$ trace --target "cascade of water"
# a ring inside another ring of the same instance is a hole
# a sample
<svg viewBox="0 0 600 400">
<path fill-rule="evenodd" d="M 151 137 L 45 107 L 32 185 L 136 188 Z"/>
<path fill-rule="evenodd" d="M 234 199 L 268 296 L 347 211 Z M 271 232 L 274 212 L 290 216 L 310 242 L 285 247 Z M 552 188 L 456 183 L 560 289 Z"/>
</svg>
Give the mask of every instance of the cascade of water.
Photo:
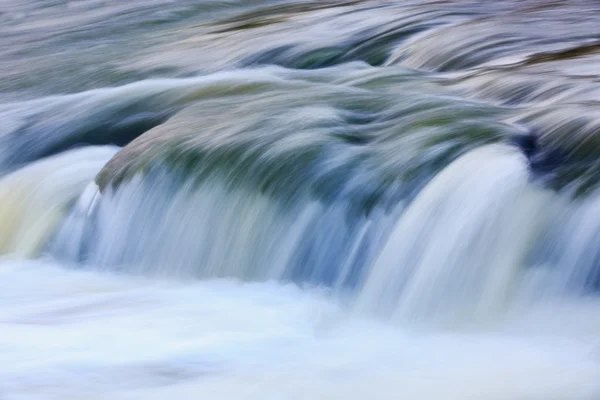
<svg viewBox="0 0 600 400">
<path fill-rule="evenodd" d="M 495 2 L 419 0 L 160 0 L 128 1 L 0 0 L 0 95 L 0 399 L 196 399 L 199 393 L 214 399 L 308 399 L 583 400 L 600 400 L 600 245 L 600 157 L 600 53 L 598 0 L 503 0 Z"/>
<path fill-rule="evenodd" d="M 219 173 L 199 184 L 190 180 L 178 181 L 173 174 L 162 171 L 139 176 L 115 189 L 110 188 L 100 194 L 95 185 L 88 188 L 57 233 L 52 248 L 53 254 L 66 260 L 123 271 L 183 278 L 192 277 L 206 278 L 231 277 L 246 280 L 288 280 L 329 286 L 338 291 L 356 289 L 357 308 L 363 312 L 412 321 L 434 317 L 445 321 L 489 317 L 514 301 L 535 243 L 545 240 L 541 232 L 553 216 L 557 197 L 531 183 L 526 159 L 514 146 L 488 145 L 467 153 L 436 175 L 403 211 L 401 204 L 391 215 L 377 209 L 369 215 L 348 215 L 348 205 L 341 200 L 325 204 L 308 197 L 282 203 L 249 187 L 227 185 Z"/>
<path fill-rule="evenodd" d="M 404 319 L 414 320 L 434 315 L 444 319 L 454 320 L 475 313 L 481 316 L 490 315 L 510 299 L 535 235 L 544 223 L 545 205 L 549 200 L 547 193 L 529 186 L 527 165 L 524 157 L 512 148 L 493 145 L 475 150 L 465 155 L 442 171 L 421 191 L 398 221 L 384 248 L 373 265 L 361 290 L 357 304 L 357 308 Z"/>
<path fill-rule="evenodd" d="M 390 222 L 390 217 L 380 213 L 374 213 L 369 217 L 348 217 L 347 205 L 343 203 L 326 206 L 314 200 L 298 198 L 293 204 L 282 205 L 262 194 L 247 188 L 229 188 L 218 176 L 198 186 L 192 183 L 174 184 L 171 175 L 137 177 L 114 192 L 110 190 L 101 195 L 90 188 L 59 229 L 52 247 L 53 254 L 64 259 L 112 269 L 179 277 L 230 277 L 248 280 L 260 280 L 281 279 L 330 285 L 340 288 L 357 284 L 363 265 L 371 259 L 377 246 L 378 237 Z"/>
<path fill-rule="evenodd" d="M 1 178 L 0 183 L 0 254 L 10 253 L 28 257 L 36 255 L 49 238 L 56 226 L 67 212 L 71 202 L 75 201 L 85 187 L 94 177 L 110 157 L 114 155 L 116 147 L 87 147 L 69 151 L 31 164 Z"/>
</svg>

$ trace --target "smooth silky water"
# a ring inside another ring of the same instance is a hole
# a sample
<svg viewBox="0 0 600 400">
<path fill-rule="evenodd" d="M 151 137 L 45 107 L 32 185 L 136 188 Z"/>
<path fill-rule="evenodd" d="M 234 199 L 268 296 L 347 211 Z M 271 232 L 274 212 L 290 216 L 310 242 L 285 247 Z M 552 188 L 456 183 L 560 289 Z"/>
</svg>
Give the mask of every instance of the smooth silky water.
<svg viewBox="0 0 600 400">
<path fill-rule="evenodd" d="M 18 0 L 0 4 L 0 197 L 0 400 L 93 399 L 332 399 L 487 400 L 600 400 L 600 142 L 598 29 L 600 12 L 595 2 L 329 1 L 50 1 Z"/>
</svg>

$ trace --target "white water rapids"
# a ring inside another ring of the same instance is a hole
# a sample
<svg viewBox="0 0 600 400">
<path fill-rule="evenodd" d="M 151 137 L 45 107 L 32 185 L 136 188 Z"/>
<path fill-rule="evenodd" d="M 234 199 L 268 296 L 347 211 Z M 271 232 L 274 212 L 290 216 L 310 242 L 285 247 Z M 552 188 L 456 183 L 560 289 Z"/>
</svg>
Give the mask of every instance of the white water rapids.
<svg viewBox="0 0 600 400">
<path fill-rule="evenodd" d="M 90 272 L 72 271 L 51 264 L 4 260 L 0 269 L 2 297 L 0 320 L 0 391 L 5 399 L 195 399 L 201 397 L 216 399 L 363 399 L 367 397 L 386 399 L 464 399 L 591 400 L 598 399 L 600 370 L 598 340 L 597 304 L 584 301 L 529 309 L 495 327 L 443 332 L 414 332 L 395 326 L 356 318 L 319 292 L 275 283 L 240 283 L 226 279 L 191 283 L 163 282 Z"/>
<path fill-rule="evenodd" d="M 0 400 L 600 400 L 600 3 L 596 0 L 403 0 L 0 0 Z"/>
<path fill-rule="evenodd" d="M 110 246 L 109 236 L 123 234 L 124 212 L 100 212 L 104 241 L 102 257 L 88 259 L 85 271 L 60 264 L 47 257 L 33 262 L 8 254 L 0 263 L 0 399 L 194 399 L 200 397 L 215 399 L 377 399 L 522 400 L 596 400 L 600 394 L 600 302 L 559 287 L 571 265 L 564 265 L 564 272 L 525 267 L 524 251 L 534 236 L 545 234 L 547 218 L 559 218 L 562 206 L 556 198 L 528 183 L 525 159 L 514 149 L 492 145 L 465 155 L 432 180 L 393 225 L 356 292 L 358 304 L 348 300 L 348 293 L 319 286 L 299 286 L 281 281 L 287 265 L 270 265 L 251 275 L 248 269 L 263 262 L 288 263 L 306 231 L 308 214 L 300 210 L 291 221 L 284 215 L 274 216 L 271 206 L 251 197 L 232 205 L 224 200 L 186 208 L 185 201 L 174 199 L 165 237 L 179 243 L 179 254 L 168 243 L 148 255 L 158 257 L 153 268 L 136 268 L 150 277 L 95 270 L 94 262 L 106 262 L 110 251 L 123 251 Z M 212 249 L 188 249 L 193 243 L 189 237 L 202 238 L 201 230 L 190 231 L 190 223 L 210 223 L 210 213 L 238 210 L 238 218 L 214 220 Z M 263 222 L 262 240 L 270 244 L 269 234 L 285 243 L 274 252 L 252 253 L 262 245 L 255 237 L 246 248 L 243 237 L 254 228 L 250 221 Z M 76 176 L 47 177 L 41 170 L 36 174 L 13 173 L 26 188 L 52 179 L 58 192 Z M 199 266 L 207 280 L 186 279 L 191 258 L 209 263 Z M 67 160 L 74 164 L 76 152 L 38 163 L 51 171 Z M 111 207 L 111 201 L 86 201 L 87 192 L 73 212 L 75 220 L 82 207 Z M 432 315 L 440 317 L 444 325 L 429 325 L 415 324 Z M 48 225 L 35 228 L 50 231 L 54 220 L 44 219 Z M 586 249 L 568 248 L 564 254 L 582 252 Z M 131 244 L 138 252 L 149 252 L 148 248 Z M 401 318 L 387 319 L 388 309 Z M 141 263 L 148 265 L 153 260 L 141 257 Z M 419 242 L 408 247 L 402 245 L 411 240 Z M 406 266 L 413 266 L 412 279 Z M 203 197 L 218 196 L 218 190 Z M 153 220 L 145 227 L 154 229 Z"/>
</svg>

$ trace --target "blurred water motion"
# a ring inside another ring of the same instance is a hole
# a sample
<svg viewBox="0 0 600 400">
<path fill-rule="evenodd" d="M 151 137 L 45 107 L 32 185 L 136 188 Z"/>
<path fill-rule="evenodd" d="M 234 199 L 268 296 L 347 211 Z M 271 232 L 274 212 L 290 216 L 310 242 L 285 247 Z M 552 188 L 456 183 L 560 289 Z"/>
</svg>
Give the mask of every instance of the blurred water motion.
<svg viewBox="0 0 600 400">
<path fill-rule="evenodd" d="M 593 400 L 600 398 L 600 247 L 597 242 L 600 226 L 600 5 L 594 1 L 282 1 L 202 0 L 95 1 L 13 0 L 0 3 L 0 399 L 311 399 L 318 399 Z"/>
</svg>

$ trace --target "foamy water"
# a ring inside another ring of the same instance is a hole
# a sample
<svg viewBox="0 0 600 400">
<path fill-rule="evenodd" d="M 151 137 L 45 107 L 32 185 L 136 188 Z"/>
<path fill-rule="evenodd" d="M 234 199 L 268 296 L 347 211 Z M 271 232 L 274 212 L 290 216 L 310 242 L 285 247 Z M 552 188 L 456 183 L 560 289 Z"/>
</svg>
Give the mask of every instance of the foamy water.
<svg viewBox="0 0 600 400">
<path fill-rule="evenodd" d="M 270 399 L 365 399 L 406 399 L 596 400 L 600 394 L 600 324 L 597 319 L 600 304 L 579 300 L 562 308 L 539 306 L 488 326 L 458 328 L 452 331 L 421 331 L 358 318 L 331 300 L 325 291 L 275 283 L 246 284 L 228 280 L 192 282 L 161 281 L 65 269 L 49 263 L 5 260 L 0 264 L 0 387 L 1 399 L 151 399 L 155 398 Z"/>
</svg>

